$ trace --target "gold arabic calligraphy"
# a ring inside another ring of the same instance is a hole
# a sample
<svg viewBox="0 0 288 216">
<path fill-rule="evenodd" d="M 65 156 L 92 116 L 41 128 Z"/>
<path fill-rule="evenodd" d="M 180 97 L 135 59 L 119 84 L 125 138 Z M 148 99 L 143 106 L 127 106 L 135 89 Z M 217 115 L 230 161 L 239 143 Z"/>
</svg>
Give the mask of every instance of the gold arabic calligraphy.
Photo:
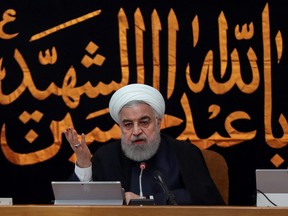
<svg viewBox="0 0 288 216">
<path fill-rule="evenodd" d="M 16 90 L 9 94 L 3 94 L 1 82 L 5 79 L 6 70 L 2 66 L 2 57 L 0 61 L 0 104 L 5 105 L 16 101 L 27 88 L 32 96 L 39 100 L 45 100 L 52 94 L 61 97 L 67 106 L 72 109 L 78 107 L 81 96 L 85 94 L 90 98 L 95 98 L 100 95 L 108 95 L 122 86 L 127 85 L 129 78 L 128 44 L 127 31 L 129 27 L 126 15 L 122 8 L 118 14 L 120 58 L 122 79 L 119 83 L 112 81 L 108 84 L 100 83 L 94 87 L 89 81 L 81 86 L 76 86 L 77 78 L 76 71 L 72 65 L 65 75 L 61 88 L 52 83 L 44 90 L 37 89 L 30 72 L 29 67 L 17 48 L 13 54 L 23 73 L 23 80 Z M 230 79 L 224 83 L 217 82 L 213 76 L 213 51 L 209 49 L 204 61 L 198 82 L 193 82 L 190 75 L 190 67 L 188 63 L 186 70 L 186 80 L 191 92 L 198 93 L 202 91 L 207 80 L 210 88 L 214 94 L 226 94 L 235 84 L 244 94 L 251 94 L 259 87 L 260 76 L 256 61 L 257 56 L 251 47 L 247 53 L 252 73 L 252 79 L 250 83 L 243 82 L 241 75 L 240 63 L 237 48 L 230 53 L 232 66 Z M 199 138 L 195 129 L 193 119 L 193 113 L 187 96 L 184 92 L 181 98 L 181 105 L 185 113 L 186 123 L 185 130 L 176 138 L 184 140 L 188 139 L 204 150 L 215 144 L 222 147 L 228 147 L 255 138 L 256 130 L 245 132 L 239 131 L 232 126 L 232 122 L 243 119 L 250 120 L 250 116 L 245 111 L 236 111 L 227 116 L 224 126 L 229 136 L 225 137 L 216 132 L 206 139 Z M 262 15 L 264 59 L 265 105 L 265 136 L 267 144 L 274 148 L 280 148 L 288 144 L 288 133 L 287 120 L 282 113 L 278 119 L 284 133 L 282 138 L 275 138 L 272 132 L 271 117 L 272 102 L 271 69 L 270 33 L 268 3 L 264 9 Z M 74 126 L 69 112 L 62 121 L 52 121 L 50 128 L 55 141 L 47 148 L 34 152 L 24 154 L 15 152 L 9 147 L 6 135 L 5 123 L 1 130 L 1 148 L 7 159 L 14 164 L 23 165 L 35 164 L 49 159 L 56 155 L 61 147 L 61 134 L 67 126 Z M 172 8 L 168 16 L 168 81 L 167 97 L 170 98 L 175 88 L 176 64 L 176 50 L 177 34 L 179 30 L 177 18 Z M 139 7 L 134 14 L 135 24 L 135 39 L 137 70 L 137 82 L 145 83 L 143 48 L 143 33 L 146 27 Z M 160 68 L 159 35 L 162 28 L 158 14 L 155 9 L 151 15 L 152 31 L 153 71 L 153 86 L 159 89 L 160 75 Z M 224 13 L 220 13 L 218 21 L 219 33 L 219 44 L 221 67 L 221 78 L 225 75 L 227 68 L 228 55 L 226 31 L 228 27 Z M 102 131 L 97 127 L 86 134 L 86 140 L 89 145 L 92 141 L 103 142 L 120 137 L 118 127 L 116 123 L 109 131 Z M 9 35 L 3 31 L 3 27 L 6 23 L 11 22 L 15 19 L 16 12 L 8 9 L 3 15 L 3 19 L 0 23 L 0 37 L 4 39 L 16 37 L 17 33 Z M 247 40 L 252 38 L 254 34 L 253 23 L 249 23 L 249 29 L 245 24 L 240 32 L 238 24 L 235 29 L 235 39 L 240 40 Z M 45 56 L 39 54 L 39 61 L 44 64 L 54 64 L 57 59 L 57 53 L 54 46 L 51 53 L 45 51 Z M 179 125 L 184 121 L 174 116 L 165 115 L 162 128 L 166 128 Z M 194 39 L 193 44 L 197 46 L 199 35 L 199 22 L 196 15 L 192 23 Z M 218 105 L 213 104 L 209 107 L 210 119 L 214 118 L 220 113 L 221 109 Z M 33 36 L 30 41 L 37 40 L 57 31 L 53 28 Z M 102 55 L 96 60 L 84 58 L 82 64 L 90 65 L 97 62 L 100 66 L 105 59 Z M 276 38 L 277 49 L 279 58 L 281 58 L 282 46 L 282 38 L 280 32 Z M 108 108 L 87 115 L 87 119 L 94 118 L 108 113 Z M 97 15 L 101 12 L 96 11 L 75 20 L 80 22 Z M 67 22 L 65 26 L 69 27 L 76 22 Z M 70 161 L 75 162 L 75 155 L 71 155 Z"/>
</svg>

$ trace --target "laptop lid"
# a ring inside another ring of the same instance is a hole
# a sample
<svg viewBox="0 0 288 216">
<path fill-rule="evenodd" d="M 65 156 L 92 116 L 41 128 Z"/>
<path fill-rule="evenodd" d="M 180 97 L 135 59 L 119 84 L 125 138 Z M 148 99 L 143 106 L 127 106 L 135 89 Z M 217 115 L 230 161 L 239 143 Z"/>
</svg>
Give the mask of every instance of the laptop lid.
<svg viewBox="0 0 288 216">
<path fill-rule="evenodd" d="M 68 181 L 51 181 L 52 188 L 54 195 L 54 204 L 57 205 L 123 205 L 123 190 L 120 181 L 102 181 L 86 182 L 72 181 L 74 182 Z"/>
<path fill-rule="evenodd" d="M 286 169 L 257 169 L 256 172 L 256 182 L 257 196 L 256 205 L 259 206 L 288 206 L 288 170 Z"/>
</svg>

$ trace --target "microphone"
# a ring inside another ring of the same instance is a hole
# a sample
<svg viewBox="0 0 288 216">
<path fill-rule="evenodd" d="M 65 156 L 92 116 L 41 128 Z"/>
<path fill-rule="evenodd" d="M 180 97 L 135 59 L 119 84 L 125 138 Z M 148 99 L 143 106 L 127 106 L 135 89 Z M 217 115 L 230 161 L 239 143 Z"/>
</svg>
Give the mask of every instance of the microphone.
<svg viewBox="0 0 288 216">
<path fill-rule="evenodd" d="M 139 183 L 140 197 L 139 199 L 132 199 L 130 200 L 129 205 L 141 205 L 139 206 L 148 205 L 154 205 L 154 198 L 149 198 L 149 199 L 143 196 L 142 185 L 142 176 L 143 172 L 146 168 L 146 164 L 145 162 L 141 162 L 139 167 L 140 167 Z"/>
<path fill-rule="evenodd" d="M 175 200 L 174 194 L 172 194 L 168 188 L 166 183 L 165 182 L 165 181 L 161 172 L 157 170 L 155 170 L 153 174 L 154 174 L 154 178 L 158 184 L 160 184 L 161 187 L 163 191 L 165 196 L 165 200 L 166 204 L 171 205 L 177 205 L 176 201 Z"/>
<path fill-rule="evenodd" d="M 143 197 L 142 184 L 142 175 L 143 171 L 146 167 L 146 163 L 145 162 L 141 162 L 140 167 L 141 171 L 140 172 L 139 179 L 139 183 L 140 195 L 140 199 L 141 199 L 145 198 Z"/>
</svg>

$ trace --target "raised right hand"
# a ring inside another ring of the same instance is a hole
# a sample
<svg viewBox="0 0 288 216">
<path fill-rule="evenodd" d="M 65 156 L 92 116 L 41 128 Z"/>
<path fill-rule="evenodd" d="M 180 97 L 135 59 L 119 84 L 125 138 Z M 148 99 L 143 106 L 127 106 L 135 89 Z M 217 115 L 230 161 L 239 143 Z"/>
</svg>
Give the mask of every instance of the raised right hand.
<svg viewBox="0 0 288 216">
<path fill-rule="evenodd" d="M 71 147 L 74 151 L 76 155 L 77 160 L 76 161 L 77 166 L 78 166 L 81 168 L 86 168 L 90 166 L 91 164 L 91 158 L 92 156 L 90 151 L 86 143 L 85 136 L 85 135 L 83 132 L 81 135 L 81 141 L 79 141 L 78 137 L 80 136 L 78 135 L 76 130 L 70 127 L 68 127 L 66 131 L 64 131 L 65 136 Z"/>
</svg>

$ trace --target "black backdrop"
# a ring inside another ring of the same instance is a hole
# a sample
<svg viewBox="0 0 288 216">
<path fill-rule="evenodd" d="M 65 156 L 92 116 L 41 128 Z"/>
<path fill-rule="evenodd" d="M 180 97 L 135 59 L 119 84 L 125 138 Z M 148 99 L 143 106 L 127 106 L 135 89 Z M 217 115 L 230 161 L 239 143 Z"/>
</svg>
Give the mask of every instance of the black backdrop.
<svg viewBox="0 0 288 216">
<path fill-rule="evenodd" d="M 0 71 L 0 115 L 1 137 L 0 166 L 0 197 L 12 197 L 15 204 L 30 203 L 50 203 L 53 198 L 50 182 L 54 180 L 66 180 L 74 169 L 73 153 L 61 132 L 71 124 L 81 133 L 87 134 L 89 146 L 93 152 L 100 146 L 117 137 L 115 126 L 107 112 L 108 101 L 114 90 L 127 83 L 142 82 L 158 87 L 165 97 L 167 104 L 167 123 L 162 130 L 176 138 L 190 140 L 201 148 L 208 148 L 216 151 L 223 155 L 228 163 L 230 182 L 230 205 L 255 205 L 255 168 L 287 169 L 287 148 L 288 136 L 286 115 L 288 117 L 287 72 L 287 39 L 288 21 L 283 1 L 251 1 L 167 0 L 163 1 L 141 0 L 120 0 L 108 1 L 90 0 L 74 1 L 69 0 L 54 1 L 5 0 L 0 2 Z M 244 37 L 240 39 L 236 31 L 238 24 L 243 31 L 245 24 L 249 27 Z M 249 85 L 237 85 L 237 80 L 250 84 L 257 74 L 259 83 Z M 236 113 L 231 131 L 225 122 L 230 119 L 232 113 Z M 200 75 L 206 72 L 216 79 L 215 83 L 209 79 L 200 79 Z M 193 88 L 188 84 L 192 82 L 203 84 L 203 88 Z M 224 30 L 219 28 L 219 19 L 223 23 Z M 209 53 L 213 52 L 213 58 L 206 58 Z M 151 19 L 153 12 L 157 12 L 157 16 Z M 229 88 L 229 80 L 235 83 Z M 243 113 L 247 114 L 250 118 L 243 118 Z M 153 33 L 158 32 L 159 41 Z M 254 54 L 247 54 L 251 48 Z M 252 73 L 253 69 L 257 69 L 258 73 Z M 223 67 L 225 74 L 220 76 Z M 161 28 L 154 23 L 161 23 Z M 153 31 L 154 25 L 159 30 Z M 220 53 L 226 49 L 227 54 Z M 235 75 L 236 70 L 241 76 Z M 216 83 L 227 84 L 222 86 Z"/>
</svg>

